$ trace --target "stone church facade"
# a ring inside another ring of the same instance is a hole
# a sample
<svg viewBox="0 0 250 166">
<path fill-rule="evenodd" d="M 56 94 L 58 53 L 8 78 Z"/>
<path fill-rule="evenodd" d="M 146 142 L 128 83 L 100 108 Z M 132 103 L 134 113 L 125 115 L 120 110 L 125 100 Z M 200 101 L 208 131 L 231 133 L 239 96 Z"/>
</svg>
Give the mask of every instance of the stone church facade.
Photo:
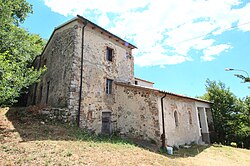
<svg viewBox="0 0 250 166">
<path fill-rule="evenodd" d="M 210 102 L 195 98 L 180 95 L 163 91 L 153 88 L 153 83 L 139 78 L 134 78 L 134 58 L 131 51 L 136 47 L 81 16 L 77 17 L 56 28 L 52 34 L 45 48 L 40 56 L 35 60 L 34 64 L 36 68 L 46 65 L 47 69 L 40 82 L 31 87 L 28 99 L 28 105 L 46 105 L 52 108 L 60 108 L 68 113 L 66 118 L 70 121 L 75 122 L 81 127 L 97 134 L 101 133 L 108 134 L 115 132 L 130 137 L 134 137 L 146 140 L 152 140 L 160 146 L 165 144 L 169 146 L 188 144 L 193 142 L 199 144 L 204 142 L 210 143 L 209 134 L 212 130 L 212 116 L 210 108 Z"/>
</svg>

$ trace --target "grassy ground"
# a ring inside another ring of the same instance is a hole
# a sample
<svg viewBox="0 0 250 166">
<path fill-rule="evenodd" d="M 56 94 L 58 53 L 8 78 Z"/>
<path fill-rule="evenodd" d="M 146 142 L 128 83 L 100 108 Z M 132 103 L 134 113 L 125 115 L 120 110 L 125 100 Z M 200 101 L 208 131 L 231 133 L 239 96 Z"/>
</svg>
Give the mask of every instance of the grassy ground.
<svg viewBox="0 0 250 166">
<path fill-rule="evenodd" d="M 181 149 L 175 152 L 173 156 L 169 156 L 158 152 L 152 152 L 144 148 L 142 148 L 128 141 L 115 137 L 101 137 L 89 135 L 82 130 L 74 127 L 45 121 L 42 117 L 28 113 L 24 110 L 10 109 L 0 109 L 0 165 L 171 165 L 227 165 L 250 165 L 250 150 L 239 149 L 223 146 L 194 146 L 188 149 Z"/>
</svg>

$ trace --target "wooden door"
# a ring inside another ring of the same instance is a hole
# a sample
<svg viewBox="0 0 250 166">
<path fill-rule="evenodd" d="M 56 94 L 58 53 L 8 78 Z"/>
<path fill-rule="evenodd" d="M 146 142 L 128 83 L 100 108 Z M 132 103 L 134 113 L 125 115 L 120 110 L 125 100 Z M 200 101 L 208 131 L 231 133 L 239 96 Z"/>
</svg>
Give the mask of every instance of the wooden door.
<svg viewBox="0 0 250 166">
<path fill-rule="evenodd" d="M 102 134 L 111 134 L 111 112 L 103 112 L 102 115 Z"/>
</svg>

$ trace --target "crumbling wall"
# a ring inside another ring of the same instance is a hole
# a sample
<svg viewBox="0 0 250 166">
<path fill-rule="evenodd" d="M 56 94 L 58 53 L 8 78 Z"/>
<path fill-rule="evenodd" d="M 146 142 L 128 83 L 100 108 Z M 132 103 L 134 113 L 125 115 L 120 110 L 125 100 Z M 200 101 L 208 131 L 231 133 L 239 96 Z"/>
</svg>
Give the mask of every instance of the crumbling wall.
<svg viewBox="0 0 250 166">
<path fill-rule="evenodd" d="M 78 22 L 73 22 L 56 30 L 53 34 L 43 53 L 40 58 L 39 66 L 46 66 L 47 70 L 42 77 L 40 82 L 36 86 L 36 90 L 34 87 L 33 91 L 37 93 L 31 92 L 33 95 L 30 100 L 31 101 L 35 99 L 35 104 L 44 104 L 52 107 L 59 108 L 70 108 L 72 112 L 71 113 L 72 117 L 76 115 L 76 108 L 68 107 L 74 104 L 74 107 L 76 103 L 72 103 L 71 99 L 74 97 L 74 100 L 78 100 L 79 88 L 79 78 L 78 73 L 80 72 L 79 67 L 80 52 L 78 47 L 80 40 L 79 40 L 81 33 L 80 27 Z M 74 71 L 79 70 L 76 72 Z"/>
<path fill-rule="evenodd" d="M 160 137 L 159 118 L 159 114 L 158 97 L 157 93 L 151 90 L 145 89 L 136 88 L 138 87 L 116 85 L 116 95 L 115 99 L 116 99 L 115 107 L 117 119 L 117 131 L 122 134 L 129 136 L 136 137 L 142 139 L 153 141 L 160 145 Z"/>
<path fill-rule="evenodd" d="M 46 118 L 47 119 L 51 121 L 58 121 L 62 123 L 74 124 L 73 123 L 75 122 L 71 119 L 75 117 L 72 117 L 71 112 L 69 109 L 65 108 L 58 108 L 46 107 L 39 110 L 39 113 L 45 116 Z"/>
</svg>

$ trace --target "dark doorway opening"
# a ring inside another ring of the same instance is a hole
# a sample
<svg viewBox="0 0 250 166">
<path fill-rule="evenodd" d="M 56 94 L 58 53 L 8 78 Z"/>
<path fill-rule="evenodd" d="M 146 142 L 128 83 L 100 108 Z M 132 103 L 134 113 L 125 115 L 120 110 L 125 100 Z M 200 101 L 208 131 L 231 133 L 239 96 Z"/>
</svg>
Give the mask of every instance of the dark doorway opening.
<svg viewBox="0 0 250 166">
<path fill-rule="evenodd" d="M 102 130 L 101 128 L 102 134 L 106 134 L 107 135 L 111 134 L 112 130 L 111 132 L 111 112 L 103 112 L 102 115 Z"/>
</svg>

